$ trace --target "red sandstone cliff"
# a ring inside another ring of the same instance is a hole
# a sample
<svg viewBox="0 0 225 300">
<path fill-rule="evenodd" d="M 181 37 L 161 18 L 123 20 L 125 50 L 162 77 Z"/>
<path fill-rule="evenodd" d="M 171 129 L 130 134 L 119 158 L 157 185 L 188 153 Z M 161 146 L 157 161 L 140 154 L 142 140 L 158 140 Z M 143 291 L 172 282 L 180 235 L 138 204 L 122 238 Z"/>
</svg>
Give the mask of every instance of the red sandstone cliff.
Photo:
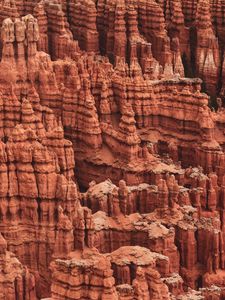
<svg viewBox="0 0 225 300">
<path fill-rule="evenodd" d="M 156 0 L 129 1 L 117 0 L 33 1 L 9 1 L 0 2 L 0 23 L 1 27 L 0 50 L 0 220 L 0 299 L 16 299 L 33 300 L 48 297 L 52 299 L 127 299 L 223 299 L 225 276 L 225 137 L 224 82 L 225 75 L 224 50 L 224 1 Z M 213 101 L 217 103 L 216 112 L 208 107 Z"/>
</svg>

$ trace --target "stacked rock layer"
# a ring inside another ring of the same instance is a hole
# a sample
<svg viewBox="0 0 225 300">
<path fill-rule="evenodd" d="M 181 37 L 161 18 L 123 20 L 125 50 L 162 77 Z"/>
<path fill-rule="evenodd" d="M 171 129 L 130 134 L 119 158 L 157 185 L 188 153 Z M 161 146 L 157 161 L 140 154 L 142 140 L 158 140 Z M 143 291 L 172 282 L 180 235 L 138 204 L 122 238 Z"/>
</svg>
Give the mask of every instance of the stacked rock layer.
<svg viewBox="0 0 225 300">
<path fill-rule="evenodd" d="M 49 299 L 54 300 L 96 299 L 109 300 L 126 300 L 225 299 L 225 67 L 224 53 L 225 37 L 225 0 L 81 0 L 55 1 L 3 0 L 0 4 L 0 212 L 0 299 L 19 300 Z"/>
</svg>

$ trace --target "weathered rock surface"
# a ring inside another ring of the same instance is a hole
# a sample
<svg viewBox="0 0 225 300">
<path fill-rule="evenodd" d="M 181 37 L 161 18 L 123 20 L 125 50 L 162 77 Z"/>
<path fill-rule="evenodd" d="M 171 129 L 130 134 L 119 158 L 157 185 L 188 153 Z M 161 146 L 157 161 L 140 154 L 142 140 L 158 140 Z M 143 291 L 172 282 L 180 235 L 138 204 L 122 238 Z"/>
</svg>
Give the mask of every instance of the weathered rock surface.
<svg viewBox="0 0 225 300">
<path fill-rule="evenodd" d="M 170 0 L 83 0 L 53 1 L 5 0 L 0 3 L 0 200 L 0 299 L 36 300 L 45 298 L 54 300 L 79 299 L 125 300 L 224 299 L 225 269 L 225 110 L 224 106 L 225 76 L 224 47 L 225 40 L 224 19 L 225 4 L 223 0 L 210 1 Z"/>
<path fill-rule="evenodd" d="M 21 299 L 25 298 L 26 299 L 33 300 L 37 299 L 36 294 L 35 280 L 34 276 L 30 273 L 28 269 L 22 265 L 13 253 L 7 251 L 7 243 L 0 233 L 0 299 L 7 299 L 12 300 L 17 299 Z"/>
</svg>

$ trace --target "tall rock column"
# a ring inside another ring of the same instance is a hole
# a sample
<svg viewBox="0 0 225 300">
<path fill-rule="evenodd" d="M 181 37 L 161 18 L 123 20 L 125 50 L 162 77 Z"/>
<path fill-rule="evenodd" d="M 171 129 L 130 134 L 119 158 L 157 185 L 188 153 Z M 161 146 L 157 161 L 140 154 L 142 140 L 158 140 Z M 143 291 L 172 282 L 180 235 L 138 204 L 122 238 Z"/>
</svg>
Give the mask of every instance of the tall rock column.
<svg viewBox="0 0 225 300">
<path fill-rule="evenodd" d="M 204 80 L 205 86 L 206 91 L 213 96 L 215 96 L 217 91 L 217 86 L 219 75 L 219 67 L 220 61 L 218 40 L 214 34 L 211 19 L 210 7 L 209 0 L 200 0 L 197 7 L 195 26 L 196 24 L 196 45 L 195 60 L 196 74 Z"/>
<path fill-rule="evenodd" d="M 4 20 L 2 25 L 1 32 L 1 39 L 3 44 L 2 51 L 2 62 L 7 62 L 13 65 L 15 63 L 14 58 L 15 57 L 14 46 L 13 44 L 15 40 L 15 30 L 13 21 L 9 18 Z"/>
</svg>

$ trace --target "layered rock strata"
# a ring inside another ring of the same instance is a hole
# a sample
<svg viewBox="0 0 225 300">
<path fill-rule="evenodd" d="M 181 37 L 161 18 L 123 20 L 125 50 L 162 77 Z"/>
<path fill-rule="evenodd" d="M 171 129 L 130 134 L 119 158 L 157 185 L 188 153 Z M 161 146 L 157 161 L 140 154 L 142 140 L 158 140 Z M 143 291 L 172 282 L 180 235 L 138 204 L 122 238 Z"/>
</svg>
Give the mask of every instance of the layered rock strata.
<svg viewBox="0 0 225 300">
<path fill-rule="evenodd" d="M 225 162 L 224 57 L 224 1 L 157 0 L 144 1 L 91 1 L 12 1 L 1 1 L 0 18 L 1 31 L 0 46 L 0 218 L 0 298 L 33 300 L 48 297 L 52 299 L 127 299 L 223 299 L 225 274 L 224 237 L 225 213 Z M 208 107 L 214 103 L 217 110 Z"/>
</svg>

